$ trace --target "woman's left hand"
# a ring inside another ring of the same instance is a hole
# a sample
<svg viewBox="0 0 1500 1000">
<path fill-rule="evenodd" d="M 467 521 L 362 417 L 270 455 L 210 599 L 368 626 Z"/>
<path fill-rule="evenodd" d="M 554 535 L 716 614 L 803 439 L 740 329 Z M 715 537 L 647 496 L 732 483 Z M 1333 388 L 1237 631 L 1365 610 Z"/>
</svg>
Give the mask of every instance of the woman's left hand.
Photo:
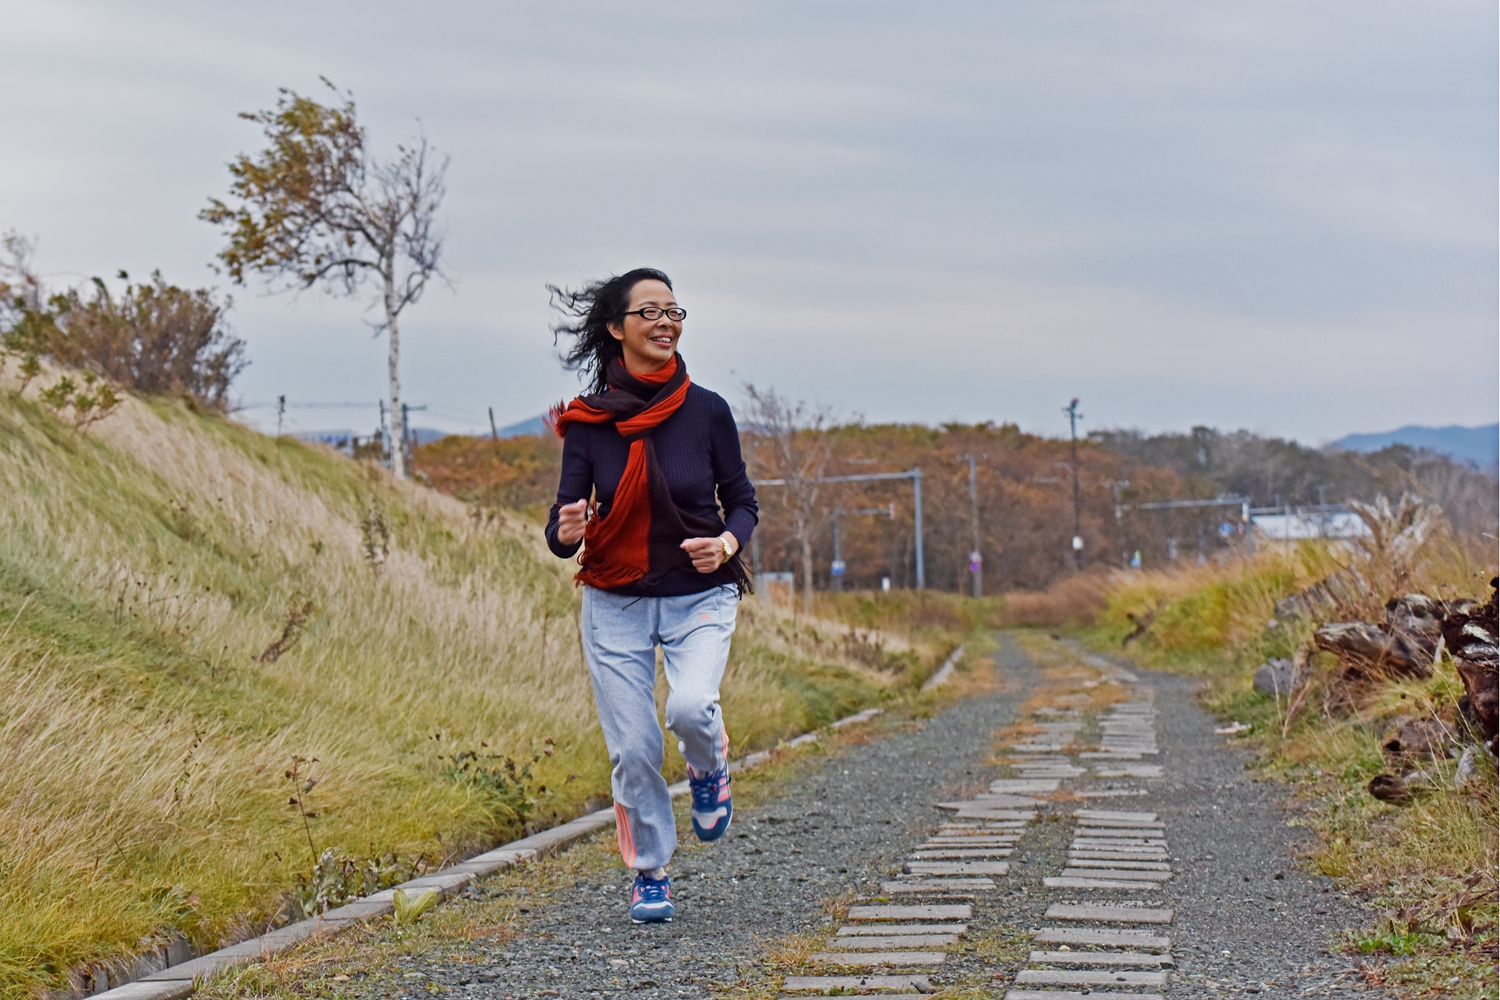
<svg viewBox="0 0 1500 1000">
<path fill-rule="evenodd" d="M 719 537 L 693 538 L 684 540 L 680 547 L 689 555 L 695 568 L 701 573 L 712 573 L 728 561 L 738 546 L 732 535 L 727 532 Z"/>
</svg>

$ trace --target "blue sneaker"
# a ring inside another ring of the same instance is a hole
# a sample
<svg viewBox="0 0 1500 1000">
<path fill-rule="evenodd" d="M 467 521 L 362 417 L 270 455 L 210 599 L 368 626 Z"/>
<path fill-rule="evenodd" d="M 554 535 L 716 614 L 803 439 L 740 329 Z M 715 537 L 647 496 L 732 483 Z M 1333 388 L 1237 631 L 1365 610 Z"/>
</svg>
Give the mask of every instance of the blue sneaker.
<svg viewBox="0 0 1500 1000">
<path fill-rule="evenodd" d="M 674 907 L 671 901 L 671 891 L 670 878 L 664 877 L 660 880 L 648 878 L 644 873 L 638 872 L 632 889 L 629 915 L 633 923 L 639 924 L 671 921 L 674 914 Z"/>
<path fill-rule="evenodd" d="M 700 777 L 689 766 L 688 773 L 692 801 L 691 816 L 694 832 L 701 841 L 713 841 L 721 838 L 730 826 L 733 810 L 730 789 L 730 777 L 725 766 Z"/>
</svg>

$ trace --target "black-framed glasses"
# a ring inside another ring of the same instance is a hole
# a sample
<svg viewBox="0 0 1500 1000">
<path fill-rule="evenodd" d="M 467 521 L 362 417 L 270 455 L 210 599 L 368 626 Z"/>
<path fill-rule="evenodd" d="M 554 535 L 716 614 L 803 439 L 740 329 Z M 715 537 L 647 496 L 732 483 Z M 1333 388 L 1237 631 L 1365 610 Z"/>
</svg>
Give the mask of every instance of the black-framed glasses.
<svg viewBox="0 0 1500 1000">
<path fill-rule="evenodd" d="M 638 315 L 645 321 L 654 322 L 660 319 L 664 315 L 673 321 L 680 322 L 685 319 L 687 314 L 686 310 L 680 307 L 675 306 L 663 309 L 658 307 L 647 307 L 637 310 L 624 312 L 624 315 Z"/>
</svg>

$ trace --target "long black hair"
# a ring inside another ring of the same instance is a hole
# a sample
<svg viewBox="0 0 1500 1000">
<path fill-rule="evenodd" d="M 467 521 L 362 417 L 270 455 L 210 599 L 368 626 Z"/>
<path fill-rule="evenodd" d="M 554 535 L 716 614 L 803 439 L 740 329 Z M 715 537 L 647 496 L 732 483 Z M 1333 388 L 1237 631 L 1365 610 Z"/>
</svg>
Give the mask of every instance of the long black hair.
<svg viewBox="0 0 1500 1000">
<path fill-rule="evenodd" d="M 554 344 L 563 333 L 576 338 L 572 346 L 561 356 L 565 369 L 578 371 L 591 382 L 591 392 L 598 393 L 607 390 L 607 371 L 610 360 L 623 355 L 623 345 L 608 331 L 608 325 L 622 319 L 627 309 L 633 287 L 643 280 L 656 280 L 672 288 L 672 282 L 664 272 L 653 268 L 637 268 L 620 275 L 590 283 L 575 291 L 547 284 L 552 306 L 569 318 L 553 325 Z"/>
</svg>

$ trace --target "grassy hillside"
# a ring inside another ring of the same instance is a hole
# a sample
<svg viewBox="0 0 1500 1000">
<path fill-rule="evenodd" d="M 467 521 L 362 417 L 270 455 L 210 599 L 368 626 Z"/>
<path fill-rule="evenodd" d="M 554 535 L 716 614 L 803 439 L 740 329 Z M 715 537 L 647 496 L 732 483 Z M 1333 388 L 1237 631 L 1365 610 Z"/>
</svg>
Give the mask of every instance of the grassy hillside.
<svg viewBox="0 0 1500 1000">
<path fill-rule="evenodd" d="M 536 526 L 504 511 L 480 511 L 325 450 L 265 436 L 177 403 L 133 400 L 83 434 L 14 389 L 14 375 L 0 371 L 0 751 L 0 996 L 17 997 L 62 984 L 67 971 L 132 953 L 151 937 L 182 931 L 203 947 L 218 944 L 562 815 L 607 794 L 607 765 L 576 633 L 576 595 L 565 565 L 545 552 Z M 746 604 L 723 694 L 735 752 L 775 741 L 910 686 L 931 663 L 850 642 Z"/>
</svg>

